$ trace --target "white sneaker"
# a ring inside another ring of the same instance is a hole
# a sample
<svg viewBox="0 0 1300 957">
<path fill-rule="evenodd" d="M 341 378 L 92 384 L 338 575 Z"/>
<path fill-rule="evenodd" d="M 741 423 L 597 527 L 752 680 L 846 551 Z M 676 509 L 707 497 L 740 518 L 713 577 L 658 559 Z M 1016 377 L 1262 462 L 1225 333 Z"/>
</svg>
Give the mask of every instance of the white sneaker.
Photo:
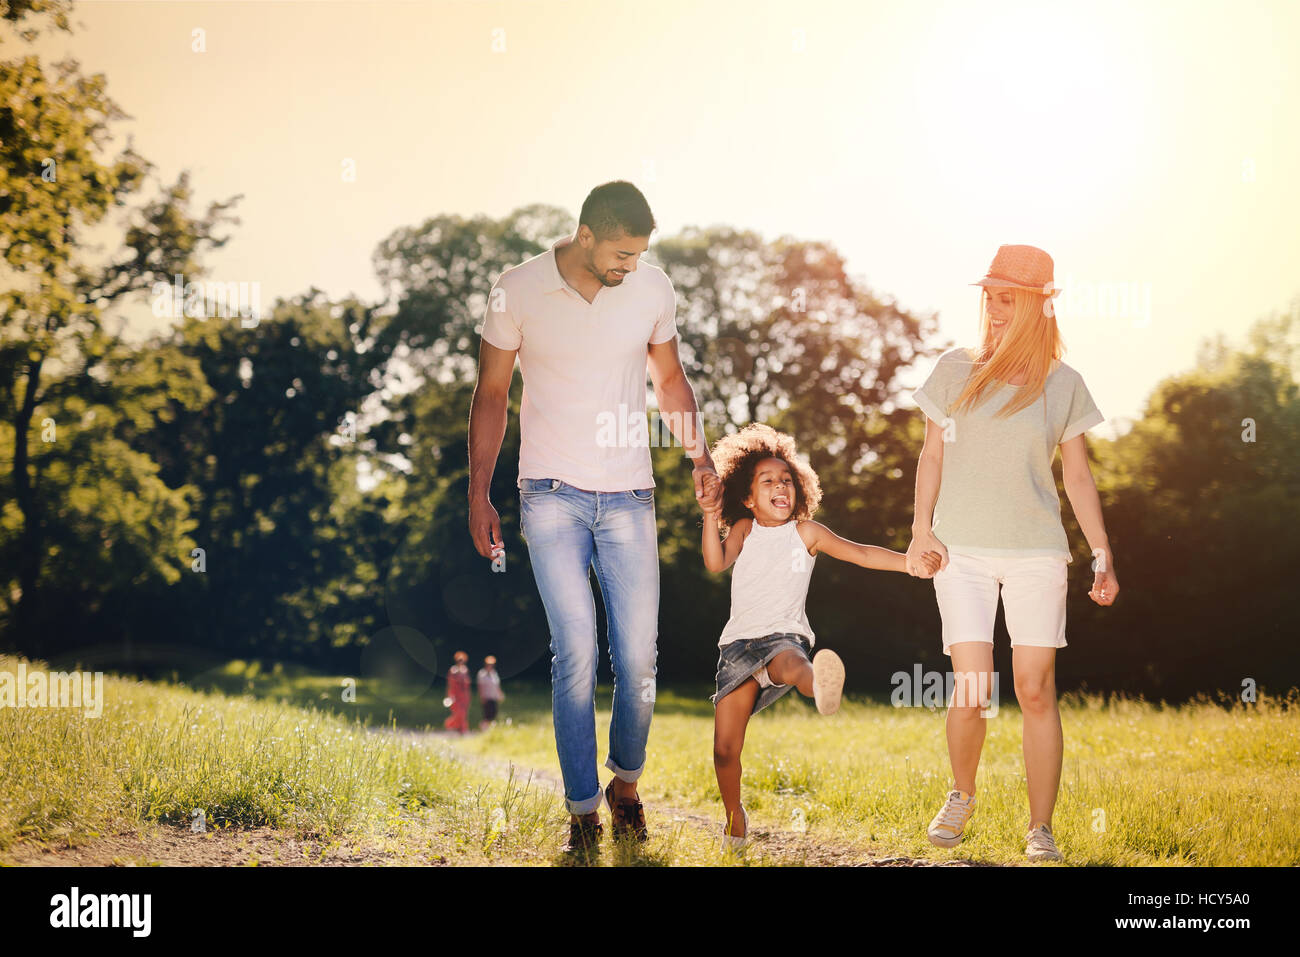
<svg viewBox="0 0 1300 957">
<path fill-rule="evenodd" d="M 747 812 L 742 804 L 741 810 L 745 831 L 744 836 L 736 837 L 727 833 L 727 827 L 724 823 L 722 847 L 724 851 L 739 853 L 748 846 L 750 833 Z"/>
<path fill-rule="evenodd" d="M 927 835 L 931 843 L 937 846 L 948 848 L 958 845 L 964 837 L 964 830 L 975 808 L 975 795 L 954 789 L 950 791 L 943 806 L 931 822 L 927 831 Z"/>
<path fill-rule="evenodd" d="M 813 697 L 819 713 L 826 715 L 834 714 L 839 709 L 845 676 L 845 669 L 841 658 L 831 649 L 823 649 L 814 656 L 812 664 L 813 670 Z"/>
<path fill-rule="evenodd" d="M 1042 824 L 1028 832 L 1027 839 L 1026 853 L 1029 861 L 1033 862 L 1048 861 L 1063 861 L 1063 856 L 1057 847 L 1049 825 Z"/>
</svg>

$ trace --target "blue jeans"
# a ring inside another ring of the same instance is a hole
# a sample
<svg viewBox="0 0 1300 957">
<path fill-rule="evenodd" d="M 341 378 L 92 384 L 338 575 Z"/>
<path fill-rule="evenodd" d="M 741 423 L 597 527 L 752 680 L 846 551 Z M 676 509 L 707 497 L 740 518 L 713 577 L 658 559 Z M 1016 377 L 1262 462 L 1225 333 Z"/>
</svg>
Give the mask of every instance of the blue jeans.
<svg viewBox="0 0 1300 957">
<path fill-rule="evenodd" d="M 547 617 L 551 637 L 554 728 L 568 811 L 578 816 L 597 810 L 603 799 L 596 768 L 595 690 L 598 658 L 595 603 L 588 575 L 594 568 L 606 610 L 614 687 L 607 767 L 625 782 L 637 781 L 644 767 L 646 742 L 655 699 L 659 592 L 659 573 L 653 488 L 610 492 L 584 491 L 557 479 L 519 478 L 521 530 L 528 546 L 531 565 Z"/>
</svg>

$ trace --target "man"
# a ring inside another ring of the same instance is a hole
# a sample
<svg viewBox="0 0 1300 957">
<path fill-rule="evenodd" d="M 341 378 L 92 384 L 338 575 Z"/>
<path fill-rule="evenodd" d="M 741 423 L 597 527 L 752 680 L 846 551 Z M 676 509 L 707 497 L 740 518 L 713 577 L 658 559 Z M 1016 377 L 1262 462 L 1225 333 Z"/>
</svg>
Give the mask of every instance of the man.
<svg viewBox="0 0 1300 957">
<path fill-rule="evenodd" d="M 503 272 L 493 287 L 482 331 L 478 378 L 469 416 L 469 526 L 477 551 L 490 559 L 503 553 L 499 517 L 489 498 L 490 481 L 507 423 L 507 397 L 517 353 L 524 382 L 518 479 L 521 526 L 551 634 L 554 731 L 571 823 L 567 851 L 599 847 L 601 797 L 610 805 L 614 837 L 647 838 L 644 810 L 637 792 L 655 694 L 659 574 L 651 460 L 645 425 L 645 382 L 647 361 L 661 414 L 694 463 L 695 496 L 703 511 L 717 507 L 721 489 L 704 492 L 703 475 L 715 472 L 700 423 L 695 396 L 681 366 L 676 345 L 675 293 L 664 271 L 638 261 L 656 224 L 645 198 L 630 182 L 616 181 L 595 188 L 584 201 L 575 233 L 536 257 Z M 615 679 L 607 765 L 615 777 L 602 794 L 597 773 L 594 700 L 598 655 L 594 599 L 588 575 L 595 570 L 607 614 L 609 651 Z"/>
</svg>

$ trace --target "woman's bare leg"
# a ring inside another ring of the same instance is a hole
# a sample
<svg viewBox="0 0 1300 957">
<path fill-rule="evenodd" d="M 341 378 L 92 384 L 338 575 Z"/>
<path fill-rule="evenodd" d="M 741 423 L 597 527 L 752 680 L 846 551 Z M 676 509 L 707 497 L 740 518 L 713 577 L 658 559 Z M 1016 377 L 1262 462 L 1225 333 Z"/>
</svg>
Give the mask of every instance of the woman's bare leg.
<svg viewBox="0 0 1300 957">
<path fill-rule="evenodd" d="M 1023 749 L 1032 829 L 1040 824 L 1050 824 L 1059 787 L 1063 754 L 1063 735 L 1056 692 L 1054 669 L 1056 648 L 1023 646 L 1013 646 L 1013 665 L 1016 696 L 1023 715 Z"/>
<path fill-rule="evenodd" d="M 747 725 L 760 689 L 756 680 L 751 677 L 717 702 L 715 710 L 714 765 L 728 826 L 725 832 L 737 837 L 744 836 L 745 824 L 741 809 L 740 789 L 742 769 L 740 759 Z"/>
<path fill-rule="evenodd" d="M 993 664 L 993 644 L 988 642 L 956 642 L 949 647 L 954 676 L 953 695 L 949 703 L 946 719 L 947 741 L 955 788 L 969 794 L 975 794 L 976 776 L 985 735 L 987 719 L 980 714 L 984 707 L 982 697 L 991 687 Z"/>
</svg>

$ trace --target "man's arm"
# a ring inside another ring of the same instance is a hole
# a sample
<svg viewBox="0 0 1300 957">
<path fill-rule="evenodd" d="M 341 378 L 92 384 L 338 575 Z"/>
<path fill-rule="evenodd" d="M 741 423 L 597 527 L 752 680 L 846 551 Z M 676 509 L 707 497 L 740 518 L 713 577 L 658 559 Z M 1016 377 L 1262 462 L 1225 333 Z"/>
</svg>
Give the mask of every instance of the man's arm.
<svg viewBox="0 0 1300 957">
<path fill-rule="evenodd" d="M 499 516 L 490 501 L 490 484 L 507 425 L 508 411 L 508 397 L 517 351 L 500 349 L 481 339 L 478 377 L 472 399 L 469 420 L 469 525 L 476 550 L 485 558 L 494 558 L 503 548 Z"/>
<path fill-rule="evenodd" d="M 708 447 L 694 392 L 681 365 L 675 337 L 665 342 L 648 344 L 648 365 L 661 417 L 666 420 L 672 433 L 682 444 L 686 454 L 694 462 L 693 476 L 697 501 L 705 511 L 715 507 L 721 495 L 721 487 L 717 488 L 712 496 L 706 496 L 702 479 L 704 472 L 716 472 Z"/>
</svg>

